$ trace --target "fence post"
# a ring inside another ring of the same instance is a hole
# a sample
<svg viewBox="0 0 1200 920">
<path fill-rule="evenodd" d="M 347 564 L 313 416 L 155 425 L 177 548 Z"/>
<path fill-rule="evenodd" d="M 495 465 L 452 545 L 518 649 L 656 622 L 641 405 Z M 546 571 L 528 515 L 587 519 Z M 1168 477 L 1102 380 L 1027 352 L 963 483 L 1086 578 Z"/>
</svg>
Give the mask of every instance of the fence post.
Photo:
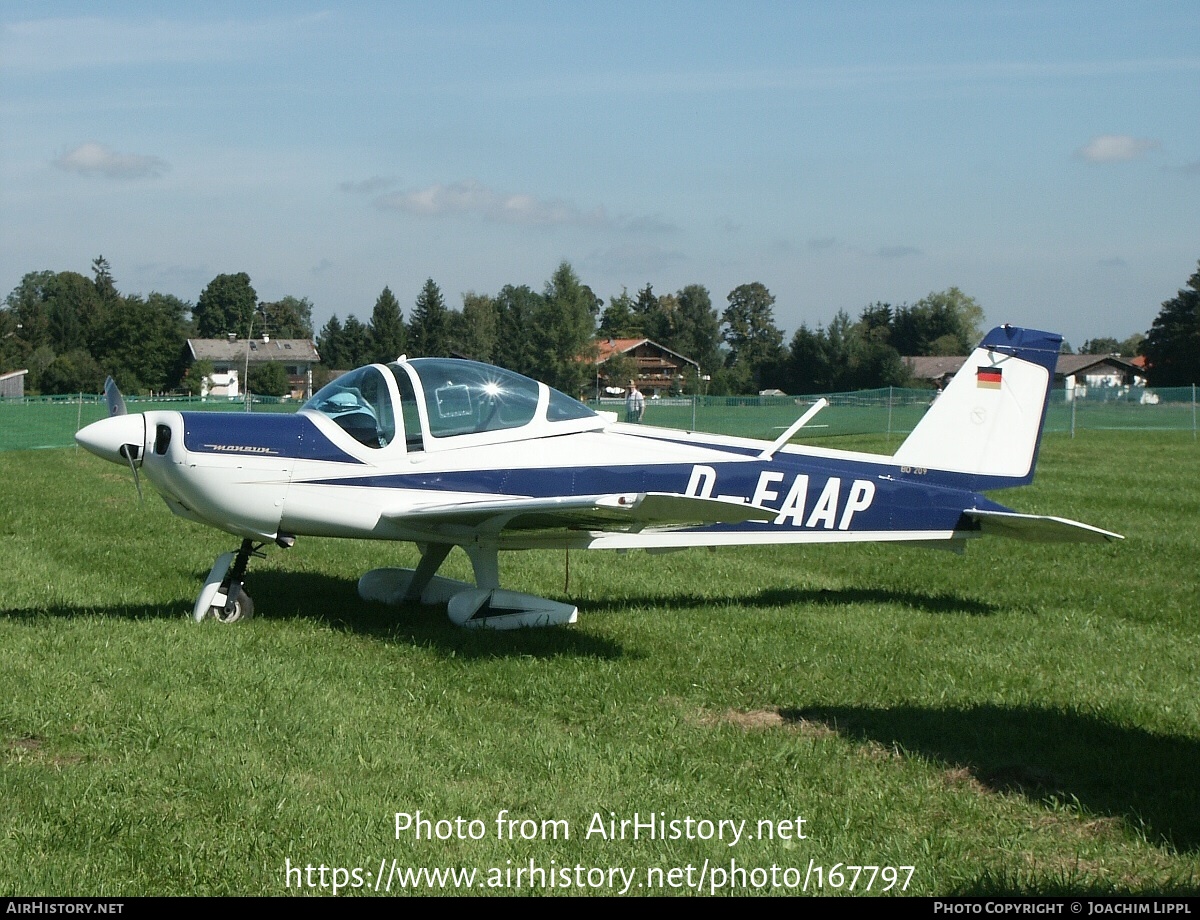
<svg viewBox="0 0 1200 920">
<path fill-rule="evenodd" d="M 892 432 L 892 417 L 893 395 L 893 386 L 889 385 L 887 425 L 887 442 L 890 446 L 890 440 Z"/>
<path fill-rule="evenodd" d="M 693 392 L 692 403 L 692 424 L 691 428 L 692 432 L 696 431 L 697 396 L 697 394 Z"/>
<path fill-rule="evenodd" d="M 1196 389 L 1196 384 L 1192 383 L 1192 399 L 1193 421 L 1193 440 L 1197 441 L 1197 412 Z"/>
</svg>

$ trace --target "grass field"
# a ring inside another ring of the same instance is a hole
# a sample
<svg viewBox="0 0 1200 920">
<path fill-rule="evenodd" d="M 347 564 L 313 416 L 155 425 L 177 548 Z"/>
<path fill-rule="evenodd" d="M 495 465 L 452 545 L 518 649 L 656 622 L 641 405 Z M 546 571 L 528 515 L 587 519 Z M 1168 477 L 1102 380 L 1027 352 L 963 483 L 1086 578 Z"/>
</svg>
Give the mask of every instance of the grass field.
<svg viewBox="0 0 1200 920">
<path fill-rule="evenodd" d="M 359 601 L 354 582 L 368 567 L 414 564 L 411 546 L 307 539 L 252 564 L 247 582 L 258 616 L 242 625 L 192 624 L 190 607 L 213 558 L 236 541 L 173 518 L 152 494 L 141 510 L 127 473 L 75 449 L 0 453 L 0 516 L 5 560 L 0 582 L 0 886 L 1 895 L 273 894 L 373 890 L 381 866 L 476 869 L 473 892 L 517 893 L 517 868 L 548 870 L 541 892 L 622 891 L 617 866 L 631 872 L 630 893 L 660 893 L 649 885 L 733 883 L 733 893 L 789 893 L 820 869 L 824 892 L 890 889 L 916 895 L 993 893 L 1200 893 L 1200 631 L 1198 450 L 1190 432 L 1090 432 L 1046 437 L 1036 485 L 999 496 L 1020 511 L 1059 514 L 1127 534 L 1117 546 L 1034 546 L 995 539 L 974 543 L 964 555 L 874 545 L 686 552 L 668 555 L 587 553 L 563 553 L 502 555 L 506 586 L 580 604 L 580 624 L 551 630 L 486 635 L 454 629 L 439 609 L 388 609 Z M 605 839 L 596 828 L 636 817 L 674 821 L 680 839 Z M 698 839 L 710 826 L 700 822 L 746 821 L 740 839 Z M 422 838 L 395 828 L 397 811 L 433 822 Z M 445 574 L 468 578 L 468 561 L 456 551 Z M 891 873 L 854 872 L 851 866 L 915 867 Z M 882 448 L 883 438 L 846 444 Z"/>
</svg>

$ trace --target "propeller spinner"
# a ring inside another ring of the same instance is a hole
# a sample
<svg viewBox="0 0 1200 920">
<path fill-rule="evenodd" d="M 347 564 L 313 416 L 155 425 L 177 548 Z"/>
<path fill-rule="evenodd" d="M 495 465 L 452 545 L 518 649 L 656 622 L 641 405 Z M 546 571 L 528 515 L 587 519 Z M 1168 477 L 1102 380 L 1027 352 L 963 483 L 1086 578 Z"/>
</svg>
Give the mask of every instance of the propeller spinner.
<svg viewBox="0 0 1200 920">
<path fill-rule="evenodd" d="M 122 396 L 115 382 L 110 376 L 105 383 L 105 394 L 111 417 L 92 423 L 75 434 L 76 442 L 90 452 L 108 461 L 120 464 L 128 463 L 133 475 L 140 502 L 142 498 L 142 491 L 138 472 L 146 440 L 145 419 L 143 414 L 129 415 Z"/>
</svg>

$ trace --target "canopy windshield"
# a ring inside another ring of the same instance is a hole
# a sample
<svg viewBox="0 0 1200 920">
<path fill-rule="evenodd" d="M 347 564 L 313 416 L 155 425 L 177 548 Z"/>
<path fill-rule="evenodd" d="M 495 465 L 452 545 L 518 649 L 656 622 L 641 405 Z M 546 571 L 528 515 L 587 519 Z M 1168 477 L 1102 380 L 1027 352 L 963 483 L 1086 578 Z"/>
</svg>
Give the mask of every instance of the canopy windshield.
<svg viewBox="0 0 1200 920">
<path fill-rule="evenodd" d="M 511 431 L 514 437 L 539 436 L 572 430 L 586 430 L 604 421 L 584 404 L 518 373 L 471 361 L 440 358 L 423 358 L 387 366 L 370 365 L 340 376 L 317 392 L 302 408 L 323 414 L 361 443 L 372 448 L 384 448 L 396 438 L 397 422 L 401 418 L 408 450 L 435 449 L 433 440 Z M 418 384 L 415 389 L 408 373 L 415 372 Z M 416 408 L 421 400 L 424 404 L 424 419 Z M 395 383 L 394 389 L 388 386 L 388 370 Z"/>
<path fill-rule="evenodd" d="M 520 428 L 529 425 L 537 419 L 542 389 L 536 381 L 511 371 L 471 361 L 453 359 L 423 358 L 408 362 L 420 379 L 426 406 L 430 435 L 436 438 Z M 546 420 L 552 422 L 595 417 L 595 413 L 585 405 L 555 390 L 547 390 L 549 398 L 545 411 Z"/>
</svg>

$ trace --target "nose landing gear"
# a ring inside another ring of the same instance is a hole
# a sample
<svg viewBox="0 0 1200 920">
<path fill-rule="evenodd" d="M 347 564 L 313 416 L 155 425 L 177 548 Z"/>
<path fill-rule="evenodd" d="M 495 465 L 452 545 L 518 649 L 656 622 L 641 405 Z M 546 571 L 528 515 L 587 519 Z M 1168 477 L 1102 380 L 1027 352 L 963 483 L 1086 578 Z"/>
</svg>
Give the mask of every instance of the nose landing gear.
<svg viewBox="0 0 1200 920">
<path fill-rule="evenodd" d="M 224 623 L 234 623 L 249 619 L 253 614 L 253 602 L 243 588 L 243 582 L 250 557 L 266 558 L 260 550 L 266 543 L 256 543 L 249 539 L 244 539 L 237 553 L 224 553 L 218 557 L 208 575 L 193 610 L 193 618 L 197 623 L 209 618 Z"/>
</svg>

